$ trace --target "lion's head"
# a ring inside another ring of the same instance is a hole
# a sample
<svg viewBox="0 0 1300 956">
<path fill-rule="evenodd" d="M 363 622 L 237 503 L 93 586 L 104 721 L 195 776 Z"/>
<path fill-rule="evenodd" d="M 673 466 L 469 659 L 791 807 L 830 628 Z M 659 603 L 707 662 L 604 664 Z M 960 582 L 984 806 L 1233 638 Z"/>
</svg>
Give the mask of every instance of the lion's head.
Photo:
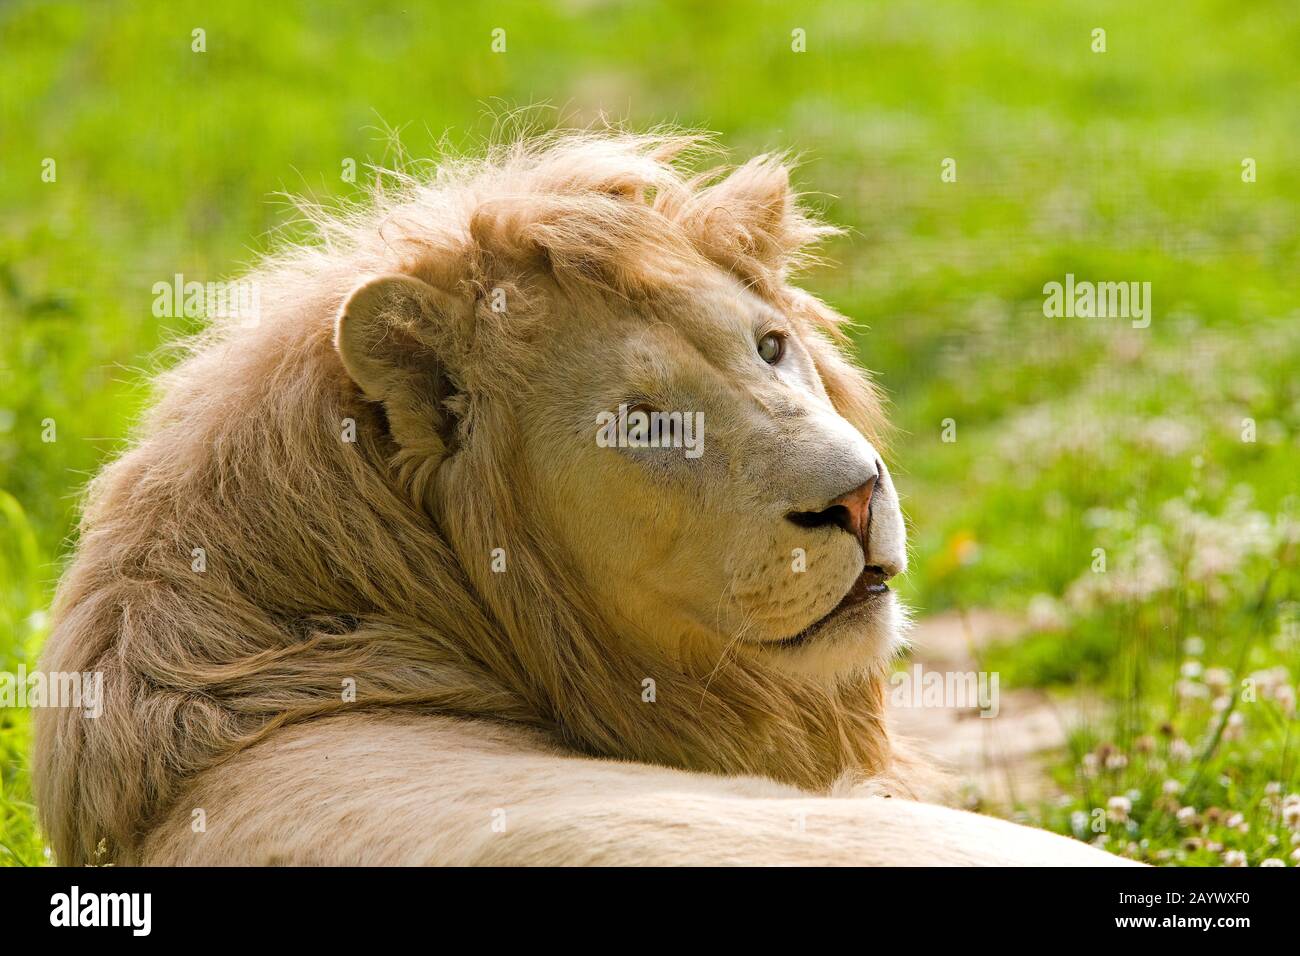
<svg viewBox="0 0 1300 956">
<path fill-rule="evenodd" d="M 517 532 L 528 536 L 569 572 L 610 633 L 684 661 L 715 664 L 724 653 L 750 654 L 780 668 L 826 676 L 876 662 L 892 653 L 897 632 L 894 598 L 885 581 L 905 568 L 901 513 L 888 471 L 869 438 L 845 416 L 861 415 L 871 399 L 826 339 L 826 309 L 781 281 L 801 230 L 782 167 L 759 161 L 691 197 L 693 220 L 671 208 L 671 192 L 653 204 L 640 195 L 654 181 L 562 182 L 564 191 L 524 181 L 525 194 L 476 211 L 469 230 L 494 261 L 453 284 L 415 259 L 404 272 L 366 280 L 344 303 L 336 336 L 340 357 L 359 390 L 384 408 L 397 455 L 427 474 L 423 495 L 480 595 L 500 592 Z M 514 500 L 523 528 L 473 525 L 465 505 L 497 486 Z M 717 252 L 738 248 L 767 255 L 748 276 Z M 580 151 L 562 171 L 570 178 L 584 161 Z"/>
<path fill-rule="evenodd" d="M 676 158 L 695 143 L 688 137 L 574 133 L 502 147 L 483 160 L 445 163 L 431 179 L 399 177 L 371 208 L 320 217 L 323 242 L 282 253 L 261 272 L 263 315 L 256 327 L 216 327 L 163 382 L 163 396 L 143 439 L 95 482 L 77 559 L 61 587 L 50 668 L 106 671 L 105 715 L 95 722 L 41 714 L 37 781 L 45 820 L 64 862 L 81 860 L 106 836 L 123 860 L 184 778 L 285 723 L 354 706 L 405 706 L 518 721 L 549 729 L 579 750 L 728 773 L 758 772 L 808 786 L 826 786 L 843 772 L 888 770 L 880 681 L 899 638 L 899 610 L 885 582 L 906 567 L 902 513 L 879 446 L 884 420 L 873 389 L 833 344 L 839 316 L 788 281 L 810 244 L 829 231 L 802 212 L 779 159 L 759 158 L 731 171 L 689 176 Z"/>
</svg>

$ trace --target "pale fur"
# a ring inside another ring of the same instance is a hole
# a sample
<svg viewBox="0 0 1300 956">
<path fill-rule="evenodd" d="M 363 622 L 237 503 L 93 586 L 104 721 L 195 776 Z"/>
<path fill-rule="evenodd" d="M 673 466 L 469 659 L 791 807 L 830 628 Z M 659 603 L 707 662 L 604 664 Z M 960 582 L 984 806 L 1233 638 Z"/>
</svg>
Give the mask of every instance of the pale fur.
<svg viewBox="0 0 1300 956">
<path fill-rule="evenodd" d="M 1092 866 L 1127 862 L 1054 834 L 940 806 L 880 796 L 824 797 L 756 776 L 720 776 L 638 764 L 578 757 L 545 736 L 506 726 L 442 718 L 392 716 L 344 716 L 291 728 L 233 758 L 219 775 L 205 775 L 185 793 L 143 847 L 146 861 L 165 864 L 320 865 L 343 861 L 385 865 L 619 865 Z M 195 809 L 205 813 L 206 832 L 194 832 Z"/>
<path fill-rule="evenodd" d="M 892 611 L 860 662 L 789 656 L 759 644 L 678 635 L 670 645 L 614 611 L 567 535 L 567 518 L 530 455 L 521 397 L 535 397 L 557 336 L 633 308 L 673 316 L 698 296 L 733 296 L 786 317 L 815 364 L 818 396 L 878 447 L 885 420 L 871 385 L 828 343 L 840 318 L 787 280 L 811 242 L 830 232 L 799 209 L 781 161 L 763 157 L 730 172 L 692 176 L 680 160 L 693 138 L 602 133 L 543 137 L 492 149 L 485 159 L 446 161 L 428 178 L 390 174 L 372 204 L 345 214 L 317 214 L 320 242 L 286 250 L 259 270 L 263 321 L 253 329 L 219 325 L 195 342 L 189 357 L 160 379 L 160 399 L 135 445 L 93 482 L 76 557 L 60 586 L 46 668 L 104 673 L 104 714 L 92 721 L 62 710 L 38 713 L 35 782 L 41 816 L 59 862 L 841 862 L 1101 862 L 1110 858 L 1057 837 L 903 800 L 821 798 L 840 780 L 871 780 L 875 792 L 912 793 L 924 772 L 888 740 L 882 686 L 896 626 Z M 437 291 L 424 318 L 393 320 L 376 348 L 399 345 L 421 384 L 369 401 L 334 347 L 336 317 L 368 276 L 409 276 Z M 837 575 L 855 577 L 863 557 L 829 536 L 819 553 Z M 510 572 L 493 576 L 486 557 L 505 542 Z M 799 597 L 803 621 L 831 590 Z M 796 835 L 788 818 L 803 812 L 819 823 Z M 491 828 L 493 809 L 505 809 L 508 838 Z M 205 549 L 206 571 L 191 570 L 192 549 Z M 345 420 L 356 421 L 356 443 L 340 440 Z M 508 313 L 491 308 L 496 289 L 506 290 Z M 643 681 L 653 675 L 656 702 L 642 700 Z M 207 831 L 190 826 L 201 808 Z"/>
</svg>

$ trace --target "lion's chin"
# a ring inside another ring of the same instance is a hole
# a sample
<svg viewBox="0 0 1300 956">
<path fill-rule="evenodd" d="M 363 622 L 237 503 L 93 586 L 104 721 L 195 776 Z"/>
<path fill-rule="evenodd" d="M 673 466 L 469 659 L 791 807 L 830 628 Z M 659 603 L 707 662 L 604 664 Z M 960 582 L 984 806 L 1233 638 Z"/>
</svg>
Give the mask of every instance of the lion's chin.
<svg viewBox="0 0 1300 956">
<path fill-rule="evenodd" d="M 782 670 L 820 679 L 831 679 L 844 674 L 879 669 L 882 673 L 905 646 L 908 617 L 904 607 L 891 590 L 871 600 L 837 612 L 822 622 L 810 633 L 798 639 L 760 645 L 759 652 L 765 661 Z"/>
</svg>

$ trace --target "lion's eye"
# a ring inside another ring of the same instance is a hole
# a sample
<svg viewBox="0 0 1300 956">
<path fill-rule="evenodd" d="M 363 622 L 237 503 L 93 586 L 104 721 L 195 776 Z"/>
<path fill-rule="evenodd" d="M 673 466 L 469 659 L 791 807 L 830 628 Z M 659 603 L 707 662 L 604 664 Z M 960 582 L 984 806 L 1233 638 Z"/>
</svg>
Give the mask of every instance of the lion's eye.
<svg viewBox="0 0 1300 956">
<path fill-rule="evenodd" d="M 783 336 L 774 332 L 769 332 L 760 339 L 757 346 L 758 355 L 768 364 L 776 364 L 783 355 L 785 345 Z"/>
</svg>

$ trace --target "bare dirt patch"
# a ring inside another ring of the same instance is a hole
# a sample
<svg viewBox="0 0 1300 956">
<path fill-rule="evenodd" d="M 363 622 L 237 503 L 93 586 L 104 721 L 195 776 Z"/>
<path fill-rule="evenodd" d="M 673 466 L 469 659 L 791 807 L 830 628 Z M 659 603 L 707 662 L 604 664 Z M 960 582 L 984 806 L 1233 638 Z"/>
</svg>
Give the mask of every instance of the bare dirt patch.
<svg viewBox="0 0 1300 956">
<path fill-rule="evenodd" d="M 996 716 L 983 717 L 977 706 L 893 706 L 891 723 L 898 734 L 911 740 L 952 773 L 962 802 L 974 807 L 1007 809 L 1017 803 L 1039 799 L 1052 791 L 1045 769 L 1046 758 L 1065 745 L 1067 729 L 1082 718 L 1085 706 L 1081 699 L 1053 696 L 1037 688 L 1015 688 L 999 684 Z M 903 667 L 909 670 L 919 663 L 924 672 L 978 672 L 979 650 L 994 641 L 1014 640 L 1026 631 L 1021 619 L 994 611 L 979 610 L 962 612 L 946 612 L 919 620 L 912 634 L 912 657 Z"/>
</svg>

